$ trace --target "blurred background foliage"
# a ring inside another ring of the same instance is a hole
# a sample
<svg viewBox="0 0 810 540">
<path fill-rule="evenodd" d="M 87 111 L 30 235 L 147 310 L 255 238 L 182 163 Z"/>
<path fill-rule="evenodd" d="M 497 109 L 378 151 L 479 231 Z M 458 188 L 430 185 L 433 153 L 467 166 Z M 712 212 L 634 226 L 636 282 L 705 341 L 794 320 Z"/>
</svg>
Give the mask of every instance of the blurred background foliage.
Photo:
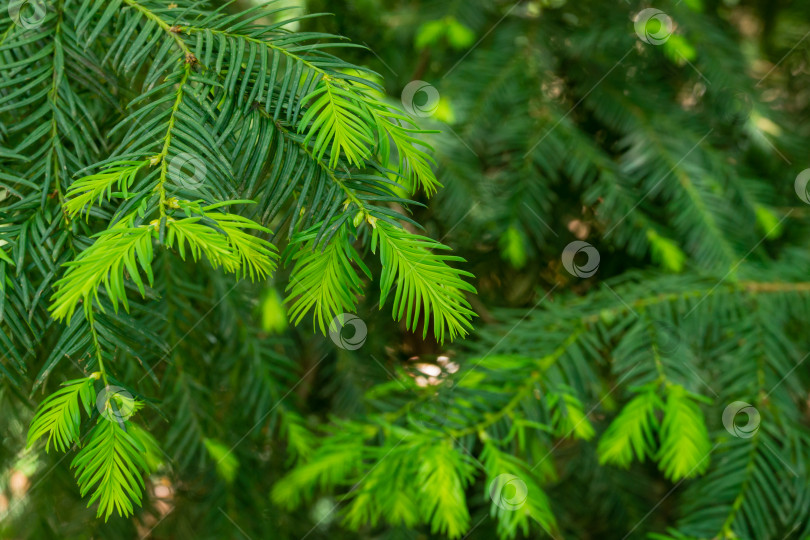
<svg viewBox="0 0 810 540">
<path fill-rule="evenodd" d="M 378 297 L 368 296 L 356 314 L 368 325 L 367 341 L 357 351 L 342 350 L 308 326 L 289 327 L 281 298 L 285 276 L 265 286 L 231 285 L 229 278 L 190 265 L 167 264 L 160 278 L 176 287 L 177 333 L 171 351 L 138 391 L 153 404 L 150 427 L 166 453 L 151 479 L 144 509 L 131 520 L 96 521 L 79 496 L 66 462 L 34 450 L 21 452 L 32 410 L 4 384 L 0 464 L 0 536 L 7 538 L 400 538 L 456 537 L 657 538 L 804 538 L 810 535 L 807 430 L 806 324 L 810 303 L 807 206 L 793 186 L 795 177 L 810 165 L 808 120 L 810 93 L 810 3 L 793 0 L 688 0 L 655 2 L 446 0 L 312 0 L 289 3 L 293 14 L 332 13 L 295 22 L 290 28 L 336 33 L 368 48 L 341 49 L 341 57 L 376 70 L 393 103 L 411 81 L 426 81 L 441 97 L 423 125 L 442 131 L 425 141 L 433 146 L 442 188 L 414 218 L 466 260 L 480 295 L 468 298 L 478 314 L 476 334 L 465 342 L 442 346 L 406 331 L 377 310 Z M 736 399 L 754 404 L 762 416 L 761 430 L 752 438 L 735 437 L 722 425 L 722 410 Z M 643 42 L 635 32 L 633 16 L 648 6 L 661 10 L 674 20 L 673 34 L 660 46 Z M 564 269 L 561 257 L 567 245 L 579 239 L 595 246 L 601 263 L 594 277 L 579 278 Z M 513 473 L 527 485 L 527 499 L 517 511 L 502 511 L 489 498 L 493 478 Z M 137 381 L 143 373 L 135 355 L 124 354 L 119 369 Z M 650 430 L 632 445 L 624 431 Z"/>
</svg>

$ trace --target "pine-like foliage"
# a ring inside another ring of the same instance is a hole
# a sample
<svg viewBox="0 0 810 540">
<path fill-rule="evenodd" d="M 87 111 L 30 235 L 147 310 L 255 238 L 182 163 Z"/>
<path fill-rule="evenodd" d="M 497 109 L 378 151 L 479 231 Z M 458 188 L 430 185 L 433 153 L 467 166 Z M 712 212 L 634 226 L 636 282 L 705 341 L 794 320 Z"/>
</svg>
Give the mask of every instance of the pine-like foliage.
<svg viewBox="0 0 810 540">
<path fill-rule="evenodd" d="M 323 333 L 335 317 L 355 310 L 356 299 L 365 289 L 354 268 L 361 268 L 372 278 L 355 249 L 361 245 L 380 255 L 381 308 L 392 295 L 394 319 L 443 341 L 467 335 L 474 315 L 464 294 L 476 292 L 463 278 L 472 275 L 449 265 L 461 259 L 432 252 L 444 246 L 402 228 L 419 226 L 405 214 L 416 192 L 433 194 L 439 186 L 422 132 L 404 112 L 382 99 L 375 75 L 328 52 L 346 44 L 333 35 L 287 31 L 288 19 L 267 23 L 280 8 L 274 1 L 235 13 L 200 2 L 66 0 L 31 2 L 12 0 L 0 8 L 0 185 L 3 201 L 0 318 L 3 327 L 2 368 L 7 384 L 20 390 L 34 358 L 51 351 L 34 380 L 34 390 L 45 384 L 52 370 L 69 359 L 86 378 L 70 382 L 43 402 L 31 424 L 28 446 L 41 439 L 60 452 L 79 450 L 72 464 L 81 492 L 106 520 L 114 512 L 127 517 L 142 503 L 147 450 L 155 439 L 129 419 L 147 400 L 137 384 L 168 360 L 179 370 L 162 381 L 184 383 L 174 348 L 206 315 L 201 306 L 174 306 L 202 300 L 195 282 L 172 272 L 206 272 L 205 266 L 264 284 L 279 267 L 279 246 L 286 246 L 292 266 L 287 302 L 297 323 L 310 312 Z M 128 357 L 139 362 L 143 375 L 133 378 L 121 364 Z M 217 444 L 203 436 L 196 444 L 215 456 Z M 169 419 L 178 414 L 169 407 L 159 409 Z M 96 425 L 82 425 L 82 409 Z M 254 354 L 268 354 L 256 343 Z M 218 459 L 227 463 L 227 448 Z"/>
<path fill-rule="evenodd" d="M 136 0 L 49 0 L 17 12 L 18 0 L 0 0 L 0 392 L 6 436 L 0 440 L 0 527 L 2 537 L 207 538 L 503 538 L 805 539 L 810 536 L 810 446 L 806 326 L 810 316 L 807 185 L 794 181 L 807 166 L 810 9 L 804 3 L 776 4 L 767 0 L 628 2 L 386 0 L 239 2 Z M 647 8 L 660 9 L 672 25 L 656 43 L 659 27 L 637 23 Z M 402 91 L 417 80 L 428 102 Z M 14 492 L 14 474 L 32 481 Z"/>
</svg>

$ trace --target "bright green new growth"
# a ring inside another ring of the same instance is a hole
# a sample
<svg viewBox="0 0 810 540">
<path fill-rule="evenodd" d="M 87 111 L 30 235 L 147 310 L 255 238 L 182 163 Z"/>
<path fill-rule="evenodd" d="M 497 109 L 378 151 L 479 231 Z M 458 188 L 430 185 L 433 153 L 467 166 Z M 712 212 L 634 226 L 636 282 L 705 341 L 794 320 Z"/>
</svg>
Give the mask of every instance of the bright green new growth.
<svg viewBox="0 0 810 540">
<path fill-rule="evenodd" d="M 131 414 L 141 408 L 141 403 L 124 394 L 118 394 L 110 386 L 106 387 L 106 398 L 103 404 L 97 404 L 94 383 L 104 376 L 100 373 L 94 373 L 89 377 L 63 383 L 64 388 L 49 396 L 40 406 L 31 424 L 28 435 L 28 447 L 41 438 L 46 438 L 46 452 L 50 449 L 51 442 L 58 452 L 67 452 L 74 444 L 81 448 L 71 464 L 76 470 L 76 477 L 83 497 L 93 490 L 93 495 L 89 498 L 88 507 L 98 501 L 97 517 L 104 517 L 106 521 L 115 510 L 122 516 L 132 515 L 135 504 L 140 505 L 144 486 L 141 474 L 149 472 L 151 468 L 147 461 L 157 454 L 157 443 L 150 434 L 126 419 Z M 94 417 L 96 406 L 101 407 L 95 427 L 82 437 L 81 433 L 81 408 L 90 417 Z"/>
<path fill-rule="evenodd" d="M 129 422 L 118 423 L 101 418 L 87 436 L 88 441 L 71 463 L 71 467 L 75 468 L 81 495 L 85 496 L 93 489 L 93 495 L 89 498 L 88 506 L 98 502 L 97 516 L 107 519 L 115 512 L 124 517 L 133 514 L 135 504 L 140 505 L 144 487 L 142 474 L 150 472 L 146 458 L 147 448 L 138 437 L 138 432 L 133 432 Z"/>
<path fill-rule="evenodd" d="M 710 464 L 710 454 L 712 449 L 703 414 L 696 401 L 700 401 L 710 404 L 711 400 L 688 392 L 680 386 L 674 385 L 669 388 L 660 432 L 661 446 L 658 456 L 659 467 L 666 477 L 675 481 L 701 475 L 707 470 Z"/>
<path fill-rule="evenodd" d="M 71 184 L 66 194 L 67 202 L 65 209 L 71 218 L 83 211 L 89 216 L 93 203 L 97 198 L 100 205 L 104 199 L 110 200 L 114 195 L 123 198 L 127 198 L 127 190 L 133 183 L 139 171 L 149 163 L 145 162 L 128 162 L 113 163 L 102 172 L 82 178 Z M 113 193 L 112 189 L 114 185 L 120 192 Z"/>
<path fill-rule="evenodd" d="M 709 457 L 712 449 L 703 414 L 695 401 L 711 402 L 705 398 L 690 393 L 678 385 L 672 385 L 666 391 L 666 403 L 659 398 L 654 387 L 640 388 L 637 396 L 627 403 L 600 439 L 598 448 L 601 464 L 609 463 L 627 468 L 635 458 L 642 462 L 649 458 L 655 460 L 666 477 L 675 481 L 700 475 L 711 465 Z M 664 420 L 659 421 L 659 414 Z"/>
<path fill-rule="evenodd" d="M 289 316 L 294 323 L 298 324 L 310 310 L 314 311 L 316 325 L 323 333 L 327 333 L 329 324 L 341 313 L 351 313 L 355 311 L 358 298 L 362 291 L 361 277 L 353 265 L 355 262 L 366 277 L 370 277 L 371 273 L 360 258 L 346 232 L 340 230 L 329 245 L 319 249 L 315 242 L 318 230 L 312 229 L 296 236 L 291 243 L 289 259 L 295 263 L 292 270 L 290 282 L 287 287 L 288 296 L 296 299 L 291 306 Z"/>
<path fill-rule="evenodd" d="M 655 434 L 659 428 L 659 422 L 657 418 L 657 411 L 663 408 L 663 403 L 654 391 L 642 391 L 625 405 L 620 413 L 613 421 L 600 439 L 599 444 L 600 463 L 609 463 L 627 468 L 634 459 L 643 461 L 654 456 L 656 447 Z"/>
<path fill-rule="evenodd" d="M 57 451 L 66 452 L 72 445 L 80 442 L 81 414 L 82 407 L 89 417 L 95 402 L 95 391 L 93 386 L 94 378 L 84 378 L 63 383 L 63 388 L 52 394 L 44 401 L 40 405 L 29 429 L 28 436 L 28 447 L 40 438 L 47 437 L 46 446 L 46 451 L 50 450 L 51 442 Z"/>
<path fill-rule="evenodd" d="M 74 262 L 65 263 L 69 268 L 64 277 L 55 284 L 57 291 L 54 295 L 51 310 L 54 319 L 70 322 L 77 304 L 82 301 L 87 313 L 93 309 L 93 298 L 103 311 L 98 295 L 99 288 L 103 283 L 110 303 L 117 312 L 119 301 L 128 310 L 125 274 L 134 282 L 141 294 L 145 294 L 144 283 L 140 276 L 139 268 L 145 272 L 150 286 L 153 280 L 151 266 L 153 255 L 153 230 L 150 226 L 126 227 L 120 224 L 98 234 L 98 240 L 81 254 Z"/>
<path fill-rule="evenodd" d="M 459 271 L 454 274 L 447 263 L 451 261 L 464 261 L 460 258 L 430 251 L 450 249 L 431 239 L 413 234 L 384 222 L 377 222 L 374 228 L 371 249 L 376 253 L 378 245 L 383 268 L 380 305 L 384 304 L 388 296 L 394 288 L 393 315 L 397 321 L 405 317 L 406 326 L 412 330 L 416 329 L 420 316 L 424 317 L 423 337 L 428 333 L 428 322 L 432 316 L 434 334 L 439 341 L 444 341 L 446 330 L 451 341 L 459 336 L 463 337 L 471 327 L 470 321 L 474 314 L 463 292 L 475 293 L 475 288 L 463 280 L 462 276 L 473 277 L 469 272 Z"/>
</svg>

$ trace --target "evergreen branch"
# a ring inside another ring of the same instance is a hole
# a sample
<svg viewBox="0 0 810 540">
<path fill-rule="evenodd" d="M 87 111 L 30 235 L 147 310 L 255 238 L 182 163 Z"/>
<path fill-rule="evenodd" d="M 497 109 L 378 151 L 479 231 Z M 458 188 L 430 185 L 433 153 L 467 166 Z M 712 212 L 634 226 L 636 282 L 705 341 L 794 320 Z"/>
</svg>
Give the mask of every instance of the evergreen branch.
<svg viewBox="0 0 810 540">
<path fill-rule="evenodd" d="M 517 408 L 532 394 L 537 386 L 546 376 L 548 371 L 569 352 L 569 348 L 576 344 L 586 328 L 577 328 L 554 350 L 549 354 L 536 360 L 525 358 L 537 367 L 519 388 L 515 390 L 513 395 L 506 405 L 493 413 L 486 416 L 484 420 L 471 426 L 458 430 L 451 430 L 450 434 L 457 439 L 473 434 L 481 434 L 505 418 L 513 418 Z"/>
<path fill-rule="evenodd" d="M 95 392 L 93 384 L 98 377 L 91 376 L 62 383 L 63 388 L 52 394 L 40 404 L 29 428 L 27 439 L 27 447 L 31 446 L 35 441 L 47 435 L 46 448 L 47 453 L 52 442 L 56 451 L 65 452 L 74 444 L 80 444 L 81 417 L 80 408 L 84 408 L 88 418 L 95 403 Z"/>
<path fill-rule="evenodd" d="M 271 41 L 217 29 L 188 26 L 181 30 L 190 33 L 208 33 L 268 48 L 305 67 L 319 76 L 318 87 L 299 99 L 303 103 L 312 101 L 307 112 L 299 121 L 297 129 L 299 133 L 307 132 L 306 142 L 315 137 L 315 153 L 321 158 L 331 145 L 330 167 L 335 168 L 342 151 L 350 163 L 358 165 L 368 157 L 375 138 L 385 165 L 390 161 L 390 139 L 399 153 L 399 168 L 411 181 L 410 189 L 414 193 L 418 182 L 429 195 L 435 192 L 439 184 L 431 168 L 434 160 L 418 146 L 426 146 L 413 136 L 427 131 L 403 127 L 400 123 L 413 124 L 412 120 L 402 113 L 371 97 L 360 85 L 371 87 L 371 83 L 318 65 L 302 56 Z M 372 136 L 371 126 L 376 127 L 376 137 Z M 283 88 L 289 87 L 285 80 Z M 292 97 L 288 106 L 292 108 Z"/>
<path fill-rule="evenodd" d="M 421 445 L 420 452 L 421 464 L 418 477 L 421 481 L 419 485 L 420 505 L 430 521 L 432 534 L 444 534 L 451 538 L 461 537 L 469 528 L 470 517 L 466 505 L 457 503 L 464 500 L 464 488 L 472 479 L 474 470 L 472 459 L 468 454 L 456 451 L 449 442 L 440 441 L 431 445 Z"/>
<path fill-rule="evenodd" d="M 344 181 L 337 177 L 334 168 L 329 166 L 320 159 L 308 145 L 296 138 L 290 137 L 306 156 L 321 169 L 334 184 L 338 186 L 346 194 L 347 202 L 353 203 L 365 217 L 366 221 L 375 219 L 371 213 L 371 209 L 361 200 L 359 194 L 346 185 Z M 274 124 L 279 131 L 289 137 L 292 133 L 276 121 Z"/>
<path fill-rule="evenodd" d="M 141 13 L 144 17 L 158 25 L 160 29 L 173 39 L 176 45 L 184 54 L 187 59 L 195 58 L 191 50 L 186 44 L 180 35 L 179 30 L 172 26 L 153 11 L 144 6 L 140 3 L 134 0 L 121 0 L 126 4 Z"/>
<path fill-rule="evenodd" d="M 490 489 L 488 494 L 492 499 L 490 515 L 498 520 L 497 528 L 500 538 L 515 539 L 519 529 L 525 537 L 530 534 L 530 519 L 535 520 L 545 532 L 554 537 L 557 530 L 557 523 L 548 496 L 522 461 L 511 454 L 501 450 L 493 440 L 484 441 L 480 459 L 486 471 L 487 477 L 486 486 Z M 509 486 L 506 481 L 516 479 L 524 484 L 525 492 L 520 484 Z M 505 489 L 514 489 L 514 495 L 506 494 Z M 503 499 L 513 502 L 513 505 L 503 505 Z M 512 508 L 520 504 L 522 508 Z"/>
<path fill-rule="evenodd" d="M 437 189 L 442 187 L 433 171 L 435 161 L 422 147 L 433 150 L 429 145 L 418 139 L 416 135 L 436 132 L 427 131 L 418 129 L 410 118 L 406 116 L 403 112 L 371 99 L 366 98 L 364 102 L 375 121 L 378 129 L 378 139 L 380 143 L 380 152 L 384 163 L 389 163 L 391 147 L 389 140 L 392 141 L 398 153 L 399 169 L 409 181 L 408 187 L 411 193 L 416 193 L 418 187 L 422 188 L 429 197 L 436 193 Z M 414 126 L 409 129 L 408 125 Z"/>
<path fill-rule="evenodd" d="M 141 473 L 150 471 L 146 460 L 147 448 L 140 436 L 142 432 L 129 428 L 130 422 L 123 422 L 123 426 L 102 417 L 88 436 L 88 441 L 72 462 L 71 467 L 76 469 L 76 476 L 82 497 L 94 490 L 87 507 L 98 501 L 97 517 L 104 516 L 106 522 L 114 511 L 124 517 L 132 516 L 135 503 L 140 507 L 144 484 Z"/>
<path fill-rule="evenodd" d="M 320 250 L 315 242 L 320 226 L 298 235 L 291 241 L 289 254 L 286 260 L 295 262 L 287 289 L 288 297 L 287 302 L 291 304 L 290 317 L 294 324 L 298 324 L 309 311 L 313 309 L 316 326 L 326 335 L 328 327 L 337 316 L 343 313 L 355 313 L 358 296 L 362 293 L 361 278 L 352 263 L 356 262 L 361 271 L 370 279 L 372 274 L 363 263 L 351 243 L 345 229 L 341 229 L 330 242 Z"/>
<path fill-rule="evenodd" d="M 157 184 L 154 190 L 159 193 L 160 201 L 159 207 L 161 218 L 166 217 L 166 201 L 167 201 L 165 184 L 168 176 L 168 163 L 167 158 L 172 141 L 172 131 L 177 120 L 177 116 L 185 94 L 185 87 L 192 73 L 191 64 L 187 59 L 183 67 L 183 72 L 177 88 L 175 100 L 172 106 L 163 146 L 161 153 L 151 159 L 151 165 L 160 164 L 160 176 Z"/>
<path fill-rule="evenodd" d="M 205 212 L 204 216 L 209 219 L 220 229 L 224 232 L 234 257 L 239 263 L 243 278 L 249 276 L 251 280 L 263 280 L 272 275 L 276 268 L 276 262 L 278 258 L 278 254 L 274 245 L 268 241 L 244 232 L 246 230 L 255 230 L 266 233 L 273 232 L 251 220 L 235 214 L 214 212 Z"/>
<path fill-rule="evenodd" d="M 105 196 L 109 199 L 113 196 L 112 189 L 115 185 L 125 199 L 128 195 L 127 191 L 132 185 L 138 172 L 149 163 L 145 161 L 121 161 L 110 163 L 104 171 L 93 175 L 86 176 L 72 183 L 66 194 L 67 201 L 63 204 L 68 216 L 72 217 L 84 211 L 88 217 L 93 201 L 97 199 L 100 205 Z"/>
<path fill-rule="evenodd" d="M 202 217 L 191 217 L 179 220 L 169 220 L 167 224 L 166 245 L 170 247 L 176 247 L 182 260 L 186 260 L 186 243 L 188 243 L 192 257 L 195 262 L 204 254 L 214 268 L 221 266 L 226 272 L 235 273 L 239 271 L 240 262 L 230 247 L 227 236 L 208 226 L 201 223 Z"/>
<path fill-rule="evenodd" d="M 657 456 L 659 467 L 669 479 L 675 481 L 703 474 L 710 465 L 709 455 L 712 449 L 702 412 L 694 401 L 699 396 L 691 395 L 679 385 L 673 385 L 668 388 L 663 420 L 660 431 L 661 446 Z M 709 401 L 702 397 L 701 401 Z"/>
<path fill-rule="evenodd" d="M 428 238 L 415 235 L 380 220 L 373 229 L 371 250 L 376 253 L 378 244 L 382 267 L 380 307 L 383 305 L 394 287 L 393 315 L 396 321 L 404 317 L 407 329 L 416 330 L 420 315 L 424 315 L 423 336 L 426 335 L 432 317 L 434 337 L 442 343 L 447 330 L 451 341 L 457 337 L 462 337 L 472 328 L 471 321 L 474 314 L 464 296 L 464 292 L 475 293 L 475 288 L 463 280 L 461 276 L 473 277 L 469 272 L 451 269 L 448 265 L 449 261 L 464 261 L 458 257 L 431 253 L 431 249 L 445 250 L 449 248 Z"/>
<path fill-rule="evenodd" d="M 59 157 L 61 153 L 56 151 L 56 147 L 59 143 L 59 132 L 57 118 L 56 104 L 59 98 L 59 86 L 63 77 L 64 63 L 64 54 L 61 40 L 63 19 L 62 7 L 62 1 L 60 0 L 56 4 L 57 14 L 57 20 L 54 32 L 54 68 L 51 86 L 48 97 L 51 108 L 51 125 L 50 138 L 52 147 L 51 151 L 52 155 L 53 173 L 58 199 L 65 215 L 65 225 L 68 226 L 69 222 L 69 218 L 65 213 L 63 189 L 61 183 L 60 175 L 61 169 L 59 161 Z"/>
<path fill-rule="evenodd" d="M 365 110 L 354 104 L 355 95 L 337 85 L 332 85 L 329 75 L 324 75 L 318 88 L 303 98 L 302 102 L 309 103 L 309 108 L 300 121 L 298 128 L 299 134 L 307 129 L 307 135 L 304 141 L 305 146 L 315 136 L 314 149 L 319 161 L 330 146 L 330 167 L 335 168 L 341 155 L 344 154 L 350 164 L 361 166 L 369 156 L 373 139 L 373 135 L 369 126 L 371 119 Z"/>
<path fill-rule="evenodd" d="M 620 413 L 613 421 L 600 439 L 598 450 L 600 464 L 608 463 L 627 468 L 632 462 L 634 458 L 641 462 L 655 456 L 657 445 L 655 434 L 660 427 L 656 414 L 664 408 L 664 404 L 652 388 L 639 390 L 636 396 L 622 408 Z"/>
<path fill-rule="evenodd" d="M 263 280 L 275 271 L 278 256 L 275 246 L 268 241 L 244 232 L 247 228 L 267 233 L 272 231 L 251 220 L 235 214 L 212 211 L 222 204 L 212 205 L 198 209 L 170 200 L 169 207 L 182 208 L 188 213 L 194 212 L 198 215 L 179 220 L 171 218 L 167 221 L 167 230 L 166 245 L 172 247 L 176 245 L 182 259 L 185 260 L 185 246 L 187 242 L 190 247 L 192 256 L 195 261 L 199 260 L 201 254 L 205 254 L 214 268 L 221 266 L 228 272 L 246 277 L 250 276 L 251 280 Z M 228 201 L 228 205 L 246 201 Z"/>
<path fill-rule="evenodd" d="M 120 225 L 99 233 L 97 241 L 79 255 L 75 261 L 66 263 L 68 269 L 64 277 L 55 283 L 56 291 L 52 297 L 51 314 L 57 320 L 64 320 L 69 323 L 78 302 L 83 302 L 86 313 L 92 310 L 91 293 L 98 302 L 98 288 L 103 282 L 109 298 L 116 311 L 120 301 L 129 310 L 123 273 L 127 271 L 130 279 L 134 281 L 142 295 L 145 295 L 144 284 L 139 275 L 138 264 L 146 273 L 151 285 L 152 279 L 151 263 L 153 258 L 152 239 L 154 228 L 145 226 L 131 227 Z"/>
</svg>

